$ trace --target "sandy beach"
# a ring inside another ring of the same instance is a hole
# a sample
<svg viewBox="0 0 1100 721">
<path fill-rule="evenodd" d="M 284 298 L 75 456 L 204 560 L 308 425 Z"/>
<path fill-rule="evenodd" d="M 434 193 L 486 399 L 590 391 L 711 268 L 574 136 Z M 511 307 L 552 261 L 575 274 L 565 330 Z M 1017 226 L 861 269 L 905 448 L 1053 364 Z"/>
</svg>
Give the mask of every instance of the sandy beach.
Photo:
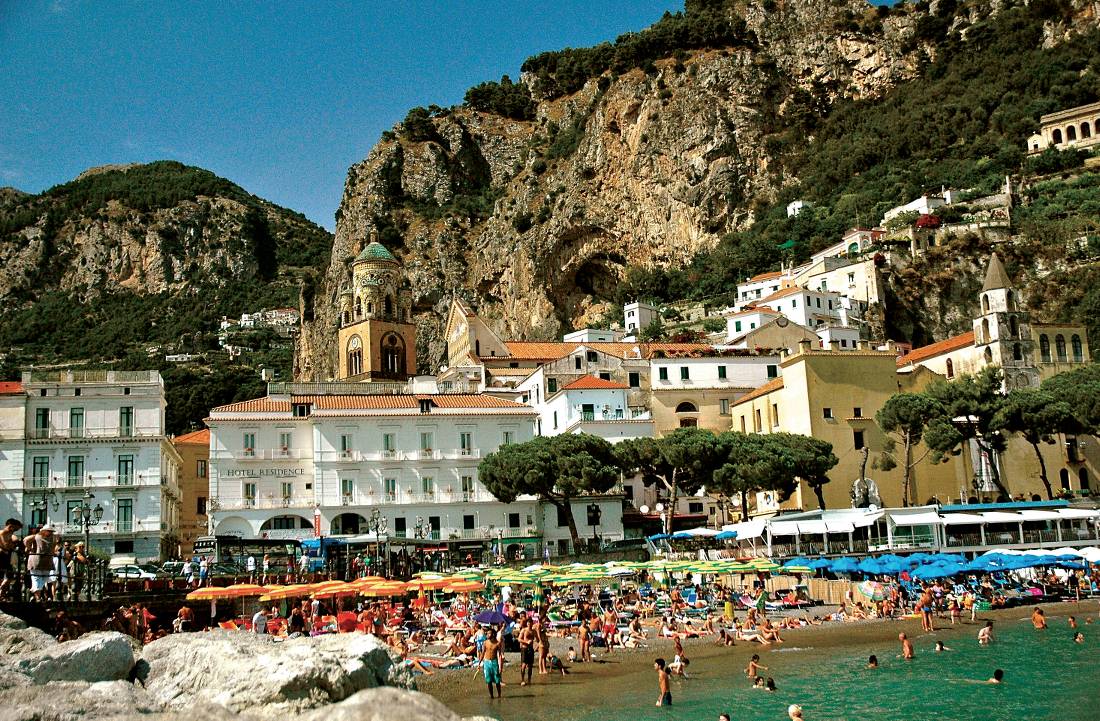
<svg viewBox="0 0 1100 721">
<path fill-rule="evenodd" d="M 419 690 L 429 693 L 461 715 L 487 714 L 503 720 L 543 716 L 557 704 L 611 705 L 623 694 L 651 693 L 654 657 L 672 658 L 673 647 L 670 639 L 649 639 L 648 648 L 615 651 L 606 655 L 602 649 L 594 650 L 594 663 L 570 665 L 570 675 L 535 675 L 532 686 L 520 687 L 518 653 L 506 654 L 504 699 L 489 703 L 480 670 L 466 669 L 443 671 L 417 678 Z M 694 676 L 729 676 L 732 682 L 744 684 L 744 669 L 751 655 L 758 652 L 767 666 L 770 658 L 793 649 L 850 650 L 852 654 L 882 653 L 882 649 L 896 650 L 898 633 L 905 632 L 919 649 L 933 645 L 935 639 L 951 643 L 973 642 L 979 628 L 987 618 L 999 625 L 1028 622 L 1033 606 L 979 613 L 977 622 L 951 626 L 949 618 L 938 619 L 936 633 L 922 632 L 919 618 L 839 622 L 782 631 L 786 643 L 767 646 L 740 641 L 735 647 L 718 646 L 714 637 L 684 640 L 684 650 L 691 662 L 689 673 Z M 1065 617 L 1074 614 L 1083 625 L 1086 617 L 1097 618 L 1100 605 L 1094 598 L 1080 602 L 1042 605 L 1053 625 L 1063 626 Z M 552 651 L 564 658 L 569 646 L 577 646 L 577 639 L 553 637 Z M 810 615 L 824 615 L 835 608 L 817 606 Z"/>
</svg>

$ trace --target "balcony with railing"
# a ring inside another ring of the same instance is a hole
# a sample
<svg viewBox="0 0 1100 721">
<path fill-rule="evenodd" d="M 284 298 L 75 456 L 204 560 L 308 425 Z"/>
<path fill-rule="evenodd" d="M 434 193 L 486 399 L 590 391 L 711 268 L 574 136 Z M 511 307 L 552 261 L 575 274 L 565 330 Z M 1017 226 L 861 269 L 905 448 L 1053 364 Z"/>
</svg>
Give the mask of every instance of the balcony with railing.
<svg viewBox="0 0 1100 721">
<path fill-rule="evenodd" d="M 235 460 L 267 460 L 271 461 L 286 460 L 297 460 L 302 457 L 302 453 L 300 449 L 280 448 L 266 448 L 262 449 L 254 448 L 245 448 L 238 451 L 234 451 L 232 455 Z"/>
<path fill-rule="evenodd" d="M 156 426 L 136 426 L 116 425 L 100 427 L 85 426 L 77 427 L 60 427 L 51 425 L 50 427 L 38 427 L 28 428 L 26 432 L 26 439 L 34 441 L 89 441 L 115 439 L 148 439 L 160 437 L 164 435 L 162 427 Z"/>
</svg>

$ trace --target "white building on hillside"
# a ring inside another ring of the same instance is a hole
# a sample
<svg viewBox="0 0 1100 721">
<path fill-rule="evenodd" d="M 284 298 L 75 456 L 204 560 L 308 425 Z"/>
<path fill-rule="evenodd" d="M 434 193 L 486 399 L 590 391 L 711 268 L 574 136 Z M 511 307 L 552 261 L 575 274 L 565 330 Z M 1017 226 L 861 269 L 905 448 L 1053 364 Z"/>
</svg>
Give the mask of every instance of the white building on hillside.
<svg viewBox="0 0 1100 721">
<path fill-rule="evenodd" d="M 791 275 L 785 271 L 774 271 L 756 275 L 737 285 L 737 299 L 736 308 L 741 309 L 758 301 L 765 297 L 791 285 Z"/>
<path fill-rule="evenodd" d="M 842 306 L 840 294 L 832 291 L 823 291 L 790 286 L 758 301 L 758 306 L 768 308 L 782 314 L 795 323 L 813 329 L 833 323 L 840 323 Z"/>
<path fill-rule="evenodd" d="M 25 406 L 25 433 L 24 466 L 15 504 L 25 522 L 34 527 L 50 521 L 73 541 L 84 532 L 74 513 L 84 502 L 103 509 L 102 520 L 89 531 L 93 549 L 102 553 L 132 555 L 143 561 L 178 557 L 179 485 L 180 456 L 165 434 L 165 400 L 162 379 L 157 371 L 25 371 L 22 382 Z"/>
<path fill-rule="evenodd" d="M 26 396 L 20 382 L 0 382 L 0 490 L 0 523 L 11 517 L 23 519 L 23 506 L 21 498 L 23 490 L 26 406 Z"/>
<path fill-rule="evenodd" d="M 654 306 L 644 302 L 639 301 L 635 301 L 624 305 L 624 329 L 628 335 L 635 336 L 643 330 L 659 317 L 658 309 Z"/>
<path fill-rule="evenodd" d="M 478 481 L 478 463 L 503 444 L 524 442 L 534 436 L 537 412 L 528 406 L 491 396 L 454 394 L 426 395 L 357 393 L 350 384 L 333 384 L 332 394 L 318 394 L 318 384 L 309 384 L 308 394 L 298 394 L 291 383 L 283 393 L 212 409 L 208 424 L 211 430 L 210 477 L 212 526 L 215 533 L 233 533 L 251 537 L 308 537 L 319 527 L 321 535 L 366 533 L 372 512 L 379 511 L 391 538 L 412 543 L 418 519 L 427 533 L 423 541 L 461 556 L 471 553 L 478 557 L 498 543 L 512 557 L 540 558 L 545 548 L 553 554 L 568 552 L 569 532 L 552 507 L 526 496 L 509 505 L 496 500 Z M 622 538 L 620 496 L 576 500 L 573 515 L 583 527 L 586 504 L 596 501 L 604 510 L 600 535 L 604 539 Z"/>
</svg>

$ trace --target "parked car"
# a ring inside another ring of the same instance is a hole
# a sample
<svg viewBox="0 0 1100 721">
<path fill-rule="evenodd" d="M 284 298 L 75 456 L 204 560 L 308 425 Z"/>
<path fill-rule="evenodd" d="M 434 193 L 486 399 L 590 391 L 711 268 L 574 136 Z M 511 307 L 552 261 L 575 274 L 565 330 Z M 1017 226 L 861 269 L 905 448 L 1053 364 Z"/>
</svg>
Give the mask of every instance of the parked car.
<svg viewBox="0 0 1100 721">
<path fill-rule="evenodd" d="M 160 569 L 163 574 L 173 578 L 178 578 L 185 575 L 185 564 L 181 561 L 170 561 L 163 563 Z"/>
<path fill-rule="evenodd" d="M 154 580 L 163 577 L 158 567 L 153 564 L 129 564 L 118 566 L 111 569 L 111 574 L 116 578 L 131 580 Z"/>
</svg>

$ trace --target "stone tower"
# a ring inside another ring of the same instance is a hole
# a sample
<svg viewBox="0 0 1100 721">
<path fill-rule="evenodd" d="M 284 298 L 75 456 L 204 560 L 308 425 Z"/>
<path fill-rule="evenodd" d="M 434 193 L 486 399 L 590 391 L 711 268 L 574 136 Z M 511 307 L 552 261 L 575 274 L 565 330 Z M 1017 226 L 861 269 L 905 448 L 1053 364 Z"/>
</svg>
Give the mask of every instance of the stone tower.
<svg viewBox="0 0 1100 721">
<path fill-rule="evenodd" d="M 981 314 L 974 322 L 975 344 L 982 365 L 996 365 L 1002 368 L 1004 375 L 1004 386 L 1006 390 L 1018 388 L 1039 387 L 1039 373 L 1034 360 L 1034 348 L 1029 315 L 1022 303 L 1019 293 L 1014 289 L 999 257 L 994 252 L 990 259 L 985 280 L 979 297 Z"/>
<path fill-rule="evenodd" d="M 351 284 L 342 291 L 340 298 L 339 359 L 339 379 L 358 381 L 403 381 L 416 373 L 416 330 L 411 318 L 412 305 L 411 292 L 404 280 L 401 263 L 378 241 L 370 241 L 353 261 Z"/>
</svg>

